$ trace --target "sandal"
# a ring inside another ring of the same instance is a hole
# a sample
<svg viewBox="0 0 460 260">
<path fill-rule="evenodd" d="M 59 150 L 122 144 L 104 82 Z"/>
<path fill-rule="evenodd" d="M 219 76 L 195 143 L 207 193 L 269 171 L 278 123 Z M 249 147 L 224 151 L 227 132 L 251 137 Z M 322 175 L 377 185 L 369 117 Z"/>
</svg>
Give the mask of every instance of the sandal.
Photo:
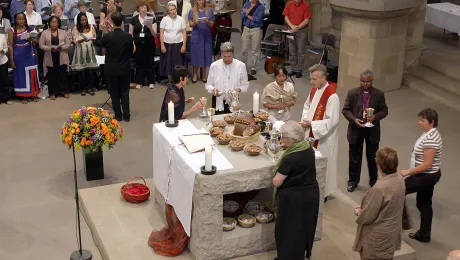
<svg viewBox="0 0 460 260">
<path fill-rule="evenodd" d="M 55 100 L 56 98 L 56 96 L 55 95 L 51 95 L 50 98 L 51 100 Z"/>
<path fill-rule="evenodd" d="M 420 235 L 419 231 L 415 232 L 417 233 L 411 233 L 409 234 L 409 238 L 416 240 L 420 242 L 426 243 L 430 242 L 431 239 L 430 234 L 429 234 L 425 236 Z"/>
<path fill-rule="evenodd" d="M 36 96 L 35 98 L 34 96 L 33 101 L 35 103 L 39 102 L 39 100 Z"/>
<path fill-rule="evenodd" d="M 68 99 L 69 97 L 70 99 L 70 95 L 67 93 L 68 94 L 64 94 L 64 98 Z"/>
<path fill-rule="evenodd" d="M 23 104 L 27 104 L 28 103 L 27 99 L 22 99 L 21 102 Z"/>
<path fill-rule="evenodd" d="M 86 96 L 86 90 L 82 90 L 81 93 L 82 96 Z"/>
</svg>

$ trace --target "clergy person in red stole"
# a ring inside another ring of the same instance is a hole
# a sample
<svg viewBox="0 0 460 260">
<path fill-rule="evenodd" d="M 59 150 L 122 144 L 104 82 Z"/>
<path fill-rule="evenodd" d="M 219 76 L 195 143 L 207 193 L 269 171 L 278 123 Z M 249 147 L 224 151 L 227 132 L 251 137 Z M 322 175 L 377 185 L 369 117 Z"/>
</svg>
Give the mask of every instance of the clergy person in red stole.
<svg viewBox="0 0 460 260">
<path fill-rule="evenodd" d="M 314 138 L 314 146 L 323 156 L 328 158 L 327 166 L 325 198 L 334 192 L 337 187 L 337 159 L 338 139 L 337 134 L 338 125 L 341 112 L 339 98 L 336 92 L 336 84 L 326 80 L 328 74 L 327 69 L 324 65 L 316 64 L 309 68 L 312 88 L 304 106 L 300 123 L 306 131 L 305 138 Z"/>
</svg>

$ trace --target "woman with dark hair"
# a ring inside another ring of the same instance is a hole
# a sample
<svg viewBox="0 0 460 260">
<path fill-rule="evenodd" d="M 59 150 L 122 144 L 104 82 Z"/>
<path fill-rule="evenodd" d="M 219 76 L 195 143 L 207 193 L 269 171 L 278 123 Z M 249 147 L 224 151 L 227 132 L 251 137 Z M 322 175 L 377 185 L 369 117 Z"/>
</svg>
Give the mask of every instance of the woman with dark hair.
<svg viewBox="0 0 460 260">
<path fill-rule="evenodd" d="M 278 204 L 278 210 L 275 227 L 275 236 L 278 260 L 302 260 L 306 258 L 310 259 L 316 230 L 319 209 L 320 193 L 316 177 L 315 152 L 308 142 L 304 141 L 305 132 L 298 122 L 290 120 L 282 125 L 280 129 L 281 135 L 281 146 L 286 149 L 278 161 L 274 168 L 275 176 L 273 179 L 273 185 L 277 188 Z"/>
<path fill-rule="evenodd" d="M 43 66 L 44 74 L 47 75 L 50 99 L 55 100 L 57 95 L 60 94 L 69 99 L 69 90 L 67 80 L 67 68 L 69 64 L 69 59 L 67 51 L 70 47 L 70 41 L 65 31 L 60 29 L 61 25 L 61 20 L 56 16 L 52 16 L 48 21 L 48 29 L 43 32 L 40 38 L 40 47 L 44 52 Z"/>
<path fill-rule="evenodd" d="M 285 67 L 281 65 L 276 67 L 274 74 L 275 76 L 275 81 L 267 85 L 264 89 L 262 95 L 262 102 L 264 107 L 268 109 L 268 113 L 274 117 L 279 120 L 286 121 L 291 119 L 290 108 L 295 105 L 297 98 L 297 94 L 292 83 L 286 81 L 287 71 Z"/>
<path fill-rule="evenodd" d="M 361 206 L 354 209 L 355 213 L 358 217 L 356 221 L 358 226 L 353 250 L 360 253 L 362 260 L 388 260 L 393 259 L 394 252 L 400 249 L 401 245 L 402 219 L 402 213 L 404 205 L 405 191 L 404 179 L 397 173 L 398 161 L 398 156 L 396 150 L 389 148 L 381 148 L 376 155 L 376 164 L 382 176 L 370 190 L 365 193 L 362 199 Z"/>
<path fill-rule="evenodd" d="M 198 79 L 198 68 L 201 68 L 201 79 L 205 84 L 207 81 L 207 68 L 212 64 L 212 34 L 211 29 L 215 21 L 214 10 L 208 7 L 205 0 L 196 0 L 193 9 L 189 12 L 188 17 L 189 25 L 193 28 L 192 31 L 190 43 L 191 59 L 191 64 L 193 67 L 193 74 L 192 83 L 196 83 Z"/>
<path fill-rule="evenodd" d="M 185 99 L 185 95 L 183 87 L 187 85 L 188 79 L 188 72 L 186 68 L 180 65 L 178 65 L 173 69 L 172 74 L 172 78 L 173 84 L 170 84 L 167 89 L 165 94 L 160 113 L 160 117 L 159 121 L 164 122 L 168 120 L 168 103 L 170 102 L 174 103 L 174 114 L 175 120 L 185 119 L 186 118 L 195 111 L 203 108 L 204 106 L 203 102 L 200 100 L 204 99 L 202 98 L 188 110 L 185 110 L 185 105 L 194 102 L 196 98 L 192 97 Z"/>
<path fill-rule="evenodd" d="M 153 69 L 153 58 L 155 47 L 155 42 L 154 37 L 157 33 L 157 26 L 154 13 L 151 11 L 147 1 L 143 0 L 139 0 L 136 5 L 136 9 L 139 14 L 133 17 L 130 22 L 129 28 L 129 32 L 133 37 L 136 48 L 135 58 L 136 68 L 136 73 L 135 77 L 136 85 L 136 89 L 140 89 L 144 84 L 147 77 L 147 82 L 150 89 L 154 88 L 155 79 Z M 151 24 L 146 24 L 146 19 L 149 15 L 153 20 Z"/>
<path fill-rule="evenodd" d="M 73 58 L 72 63 L 72 69 L 79 72 L 78 76 L 81 94 L 83 96 L 85 96 L 87 91 L 88 91 L 90 95 L 94 95 L 94 90 L 92 87 L 93 70 L 98 68 L 95 49 L 92 40 L 96 38 L 96 33 L 93 27 L 88 23 L 88 19 L 85 13 L 79 13 L 77 17 L 77 23 L 73 30 L 72 35 L 73 41 L 75 44 L 75 49 Z"/>
<path fill-rule="evenodd" d="M 410 167 L 408 170 L 402 170 L 401 175 L 405 177 L 406 190 L 406 194 L 417 193 L 416 200 L 416 205 L 420 213 L 420 228 L 417 232 L 408 234 L 410 238 L 423 242 L 430 242 L 431 238 L 431 230 L 433 213 L 432 204 L 432 200 L 435 184 L 441 179 L 441 163 L 443 146 L 441 136 L 438 130 L 438 113 L 433 109 L 429 108 L 423 110 L 418 114 L 420 127 L 425 131 L 415 144 L 412 153 Z M 404 208 L 403 225 L 403 229 L 410 229 L 409 220 L 406 208 Z"/>
<path fill-rule="evenodd" d="M 37 96 L 40 92 L 40 87 L 37 64 L 38 62 L 37 53 L 34 47 L 36 40 L 29 37 L 28 39 L 22 39 L 22 35 L 27 35 L 31 30 L 27 23 L 26 16 L 24 13 L 17 13 L 15 16 L 15 21 L 14 26 L 10 29 L 8 37 L 9 52 L 11 64 L 11 68 L 13 69 L 14 85 L 14 89 L 17 96 L 22 98 L 22 103 L 27 104 L 27 98 L 32 98 L 34 102 L 38 102 Z"/>
</svg>

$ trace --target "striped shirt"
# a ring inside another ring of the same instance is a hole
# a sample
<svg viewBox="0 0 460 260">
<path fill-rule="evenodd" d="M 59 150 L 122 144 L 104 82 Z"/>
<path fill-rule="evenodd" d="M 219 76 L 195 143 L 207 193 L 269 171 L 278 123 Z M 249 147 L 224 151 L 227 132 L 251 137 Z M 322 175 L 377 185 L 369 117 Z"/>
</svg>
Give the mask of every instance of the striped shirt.
<svg viewBox="0 0 460 260">
<path fill-rule="evenodd" d="M 414 150 L 415 160 L 415 166 L 421 165 L 424 161 L 424 149 L 435 149 L 436 152 L 431 168 L 424 172 L 427 173 L 435 173 L 440 170 L 441 165 L 442 153 L 443 146 L 442 145 L 442 139 L 440 134 L 438 130 L 434 129 L 431 133 L 426 136 L 425 137 Z"/>
</svg>

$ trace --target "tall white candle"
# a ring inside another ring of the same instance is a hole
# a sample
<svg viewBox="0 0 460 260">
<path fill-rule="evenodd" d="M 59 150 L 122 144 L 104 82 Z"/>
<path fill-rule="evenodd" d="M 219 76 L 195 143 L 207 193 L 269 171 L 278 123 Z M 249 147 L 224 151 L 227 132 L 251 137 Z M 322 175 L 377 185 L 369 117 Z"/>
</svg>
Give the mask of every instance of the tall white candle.
<svg viewBox="0 0 460 260">
<path fill-rule="evenodd" d="M 168 104 L 168 118 L 169 124 L 174 124 L 175 121 L 174 116 L 174 103 L 170 101 Z"/>
<path fill-rule="evenodd" d="M 205 146 L 205 170 L 207 171 L 211 171 L 212 169 L 212 147 L 210 145 L 206 145 L 208 146 Z"/>
<path fill-rule="evenodd" d="M 259 112 L 259 95 L 256 91 L 253 95 L 253 112 L 254 114 L 258 112 Z"/>
</svg>

